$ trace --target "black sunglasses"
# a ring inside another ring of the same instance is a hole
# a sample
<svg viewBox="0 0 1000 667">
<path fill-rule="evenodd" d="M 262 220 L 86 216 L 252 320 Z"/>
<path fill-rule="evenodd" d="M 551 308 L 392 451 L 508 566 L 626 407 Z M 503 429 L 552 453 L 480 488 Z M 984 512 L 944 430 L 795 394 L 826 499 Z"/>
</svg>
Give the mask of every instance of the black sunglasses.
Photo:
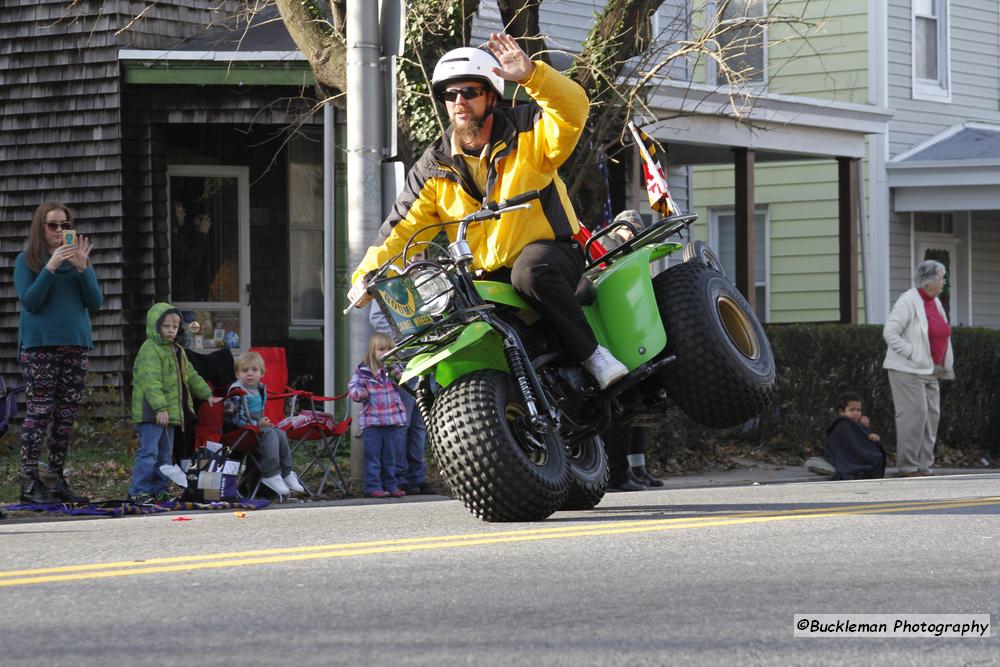
<svg viewBox="0 0 1000 667">
<path fill-rule="evenodd" d="M 46 221 L 46 225 L 50 230 L 55 231 L 63 231 L 73 229 L 73 223 L 68 221 L 62 222 Z"/>
<path fill-rule="evenodd" d="M 454 102 L 460 94 L 466 100 L 472 100 L 482 95 L 486 92 L 486 88 L 478 86 L 467 86 L 459 88 L 451 88 L 441 91 L 439 97 L 445 101 L 450 102 Z"/>
</svg>

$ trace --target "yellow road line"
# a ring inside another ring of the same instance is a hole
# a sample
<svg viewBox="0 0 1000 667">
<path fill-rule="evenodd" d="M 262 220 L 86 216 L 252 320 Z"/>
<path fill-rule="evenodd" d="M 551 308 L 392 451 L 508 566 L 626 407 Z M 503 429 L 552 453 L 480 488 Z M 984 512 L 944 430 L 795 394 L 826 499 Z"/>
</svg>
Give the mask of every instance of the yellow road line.
<svg viewBox="0 0 1000 667">
<path fill-rule="evenodd" d="M 1000 505 L 1000 496 L 975 499 L 928 502 L 902 502 L 855 505 L 839 508 L 810 508 L 780 512 L 762 512 L 725 515 L 630 521 L 492 532 L 296 547 L 160 558 L 141 561 L 127 561 L 64 566 L 0 572 L 0 587 L 69 581 L 76 581 L 148 574 L 177 572 L 366 555 L 569 538 L 741 525 L 789 520 Z"/>
</svg>

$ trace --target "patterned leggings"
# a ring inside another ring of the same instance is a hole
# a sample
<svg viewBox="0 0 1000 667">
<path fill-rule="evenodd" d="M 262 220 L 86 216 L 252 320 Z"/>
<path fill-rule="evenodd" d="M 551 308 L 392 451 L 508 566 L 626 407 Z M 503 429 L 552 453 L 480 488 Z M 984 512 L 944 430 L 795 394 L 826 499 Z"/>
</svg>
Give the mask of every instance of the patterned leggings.
<svg viewBox="0 0 1000 667">
<path fill-rule="evenodd" d="M 25 475 L 37 472 L 42 445 L 47 441 L 49 450 L 49 471 L 56 474 L 62 474 L 70 436 L 84 388 L 84 380 L 89 364 L 85 348 L 67 346 L 28 348 L 21 351 L 19 358 L 26 383 L 27 413 L 21 429 L 21 470 Z"/>
</svg>

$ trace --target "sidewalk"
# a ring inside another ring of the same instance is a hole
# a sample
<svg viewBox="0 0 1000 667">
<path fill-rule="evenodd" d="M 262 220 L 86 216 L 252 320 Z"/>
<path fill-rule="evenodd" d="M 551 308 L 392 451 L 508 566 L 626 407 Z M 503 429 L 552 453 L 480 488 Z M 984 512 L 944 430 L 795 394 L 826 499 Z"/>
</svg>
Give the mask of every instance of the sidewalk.
<svg viewBox="0 0 1000 667">
<path fill-rule="evenodd" d="M 831 481 L 831 477 L 810 472 L 801 466 L 783 466 L 754 461 L 749 459 L 737 459 L 733 461 L 744 467 L 730 470 L 699 473 L 690 475 L 664 476 L 665 488 L 687 488 L 733 486 L 803 482 Z M 983 474 L 1000 473 L 999 468 L 934 468 L 935 476 L 967 474 Z M 886 468 L 885 479 L 897 477 L 897 467 Z"/>
</svg>

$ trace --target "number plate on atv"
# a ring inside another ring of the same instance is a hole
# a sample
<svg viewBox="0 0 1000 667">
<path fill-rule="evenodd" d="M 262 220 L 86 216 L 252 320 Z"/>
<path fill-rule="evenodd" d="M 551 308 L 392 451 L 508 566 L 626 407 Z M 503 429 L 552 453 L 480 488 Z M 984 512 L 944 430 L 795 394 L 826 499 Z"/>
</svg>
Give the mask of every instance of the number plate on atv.
<svg viewBox="0 0 1000 667">
<path fill-rule="evenodd" d="M 408 275 L 375 282 L 375 299 L 397 338 L 408 336 L 426 327 L 435 321 L 433 317 L 421 312 L 425 304 L 412 279 Z"/>
</svg>

